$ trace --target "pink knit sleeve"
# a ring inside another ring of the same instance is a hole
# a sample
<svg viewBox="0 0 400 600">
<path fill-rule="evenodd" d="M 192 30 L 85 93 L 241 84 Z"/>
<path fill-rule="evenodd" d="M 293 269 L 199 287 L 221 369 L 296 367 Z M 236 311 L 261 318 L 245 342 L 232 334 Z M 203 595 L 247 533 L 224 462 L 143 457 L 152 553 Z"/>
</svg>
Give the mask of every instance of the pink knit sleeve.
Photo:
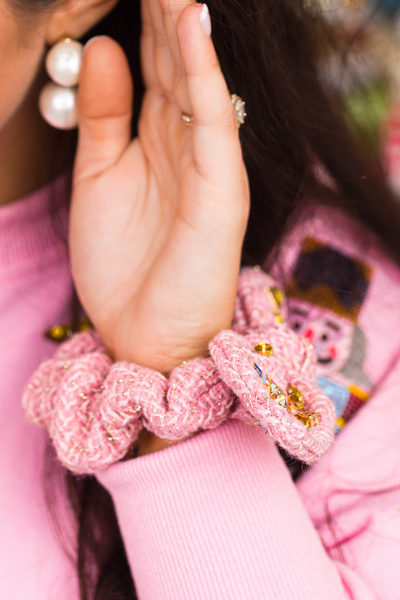
<svg viewBox="0 0 400 600">
<path fill-rule="evenodd" d="M 337 564 L 328 557 L 287 470 L 273 442 L 260 428 L 229 420 L 216 430 L 209 431 L 160 452 L 133 460 L 115 464 L 97 476 L 113 496 L 134 579 L 140 600 L 264 600 L 376 600 L 374 595 L 354 571 Z"/>
</svg>

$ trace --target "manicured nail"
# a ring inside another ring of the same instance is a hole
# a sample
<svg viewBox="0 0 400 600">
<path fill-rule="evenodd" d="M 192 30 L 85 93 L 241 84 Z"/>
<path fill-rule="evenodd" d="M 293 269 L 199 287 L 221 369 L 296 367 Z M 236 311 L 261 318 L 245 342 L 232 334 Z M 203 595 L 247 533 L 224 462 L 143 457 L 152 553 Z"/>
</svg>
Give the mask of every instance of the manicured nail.
<svg viewBox="0 0 400 600">
<path fill-rule="evenodd" d="M 111 39 L 110 36 L 104 35 L 98 35 L 100 36 L 95 36 L 89 39 L 85 45 L 83 49 L 83 53 L 87 50 L 90 45 L 96 40 L 104 38 L 107 39 Z"/>
<path fill-rule="evenodd" d="M 202 7 L 201 11 L 199 16 L 202 29 L 205 35 L 209 37 L 211 34 L 211 21 L 209 11 L 207 4 L 203 4 Z"/>
</svg>

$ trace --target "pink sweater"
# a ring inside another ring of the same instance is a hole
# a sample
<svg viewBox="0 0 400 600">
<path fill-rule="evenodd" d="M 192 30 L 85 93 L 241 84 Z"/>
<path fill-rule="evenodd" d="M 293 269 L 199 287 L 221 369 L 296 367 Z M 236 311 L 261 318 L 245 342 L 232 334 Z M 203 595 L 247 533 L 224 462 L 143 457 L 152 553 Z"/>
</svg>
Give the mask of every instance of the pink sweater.
<svg viewBox="0 0 400 600">
<path fill-rule="evenodd" d="M 97 476 L 112 494 L 140 600 L 243 600 L 247 599 L 290 600 L 394 600 L 400 596 L 400 471 L 399 467 L 400 393 L 400 274 L 370 242 L 339 216 L 322 209 L 307 215 L 282 249 L 281 268 L 274 273 L 284 281 L 289 298 L 289 323 L 312 340 L 319 358 L 319 383 L 336 402 L 340 427 L 359 404 L 363 407 L 344 428 L 328 455 L 301 477 L 296 488 L 279 453 L 261 429 L 231 422 L 156 454 L 116 464 Z M 2 320 L 0 351 L 2 435 L 0 457 L 0 598 L 20 600 L 79 600 L 75 572 L 54 531 L 44 496 L 43 452 L 46 440 L 45 430 L 26 424 L 20 401 L 24 383 L 41 361 L 54 353 L 54 345 L 42 335 L 54 323 L 67 321 L 72 285 L 66 248 L 54 232 L 48 209 L 49 188 L 0 210 L 0 301 Z M 64 535 L 69 546 L 73 547 L 74 527 L 67 500 L 59 492 L 58 504 L 64 512 Z M 65 179 L 60 178 L 52 193 L 65 193 Z"/>
</svg>

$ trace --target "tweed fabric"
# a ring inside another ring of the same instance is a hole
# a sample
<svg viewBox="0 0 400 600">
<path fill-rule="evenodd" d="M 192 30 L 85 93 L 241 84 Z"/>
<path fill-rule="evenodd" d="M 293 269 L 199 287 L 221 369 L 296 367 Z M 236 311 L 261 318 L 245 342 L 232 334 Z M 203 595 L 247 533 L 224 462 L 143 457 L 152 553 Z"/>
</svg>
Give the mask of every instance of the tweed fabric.
<svg viewBox="0 0 400 600">
<path fill-rule="evenodd" d="M 211 358 L 198 358 L 175 368 L 168 378 L 152 369 L 126 362 L 112 363 L 97 333 L 92 330 L 75 335 L 61 346 L 54 358 L 42 364 L 26 386 L 23 403 L 29 421 L 47 428 L 61 463 L 74 473 L 94 473 L 123 458 L 143 427 L 165 440 L 181 440 L 199 431 L 216 428 L 228 418 L 236 418 L 253 425 L 261 425 L 273 439 L 295 457 L 309 463 L 319 458 L 328 448 L 334 437 L 334 410 L 331 402 L 316 386 L 314 351 L 310 344 L 276 319 L 276 307 L 271 305 L 265 290 L 275 284 L 269 275 L 245 268 L 240 277 L 232 331 L 222 331 L 210 344 Z M 271 398 L 254 365 L 262 369 L 275 384 L 284 390 L 291 384 L 297 386 L 304 395 L 306 411 L 319 413 L 319 423 L 309 429 Z M 260 356 L 253 347 L 264 340 L 274 347 L 273 356 Z"/>
</svg>

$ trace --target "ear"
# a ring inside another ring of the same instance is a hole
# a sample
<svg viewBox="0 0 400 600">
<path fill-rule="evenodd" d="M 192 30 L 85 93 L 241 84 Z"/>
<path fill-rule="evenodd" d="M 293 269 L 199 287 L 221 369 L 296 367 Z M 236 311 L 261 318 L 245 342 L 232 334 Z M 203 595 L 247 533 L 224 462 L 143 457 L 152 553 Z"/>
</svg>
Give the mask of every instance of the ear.
<svg viewBox="0 0 400 600">
<path fill-rule="evenodd" d="M 119 0 L 66 0 L 52 10 L 48 8 L 48 13 L 49 17 L 46 21 L 44 33 L 45 40 L 48 45 L 55 44 L 62 36 L 67 36 L 73 39 L 78 39 L 86 33 L 112 10 Z"/>
</svg>

